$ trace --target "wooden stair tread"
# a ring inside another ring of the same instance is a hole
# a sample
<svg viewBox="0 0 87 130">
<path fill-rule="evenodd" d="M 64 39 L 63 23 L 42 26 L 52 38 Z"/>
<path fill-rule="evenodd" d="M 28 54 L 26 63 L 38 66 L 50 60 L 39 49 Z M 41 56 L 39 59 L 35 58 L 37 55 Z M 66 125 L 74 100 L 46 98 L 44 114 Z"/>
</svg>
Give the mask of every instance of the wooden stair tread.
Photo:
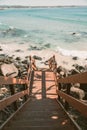
<svg viewBox="0 0 87 130">
<path fill-rule="evenodd" d="M 10 128 L 8 127 L 3 130 L 46 130 L 44 129 L 49 130 L 76 130 L 71 126 L 66 126 L 62 125 L 57 127 L 47 126 L 43 126 L 45 127 L 38 126 L 37 127 L 35 126 L 26 127 L 28 126 L 24 127 L 26 126 L 22 127 L 12 127 Z"/>
</svg>

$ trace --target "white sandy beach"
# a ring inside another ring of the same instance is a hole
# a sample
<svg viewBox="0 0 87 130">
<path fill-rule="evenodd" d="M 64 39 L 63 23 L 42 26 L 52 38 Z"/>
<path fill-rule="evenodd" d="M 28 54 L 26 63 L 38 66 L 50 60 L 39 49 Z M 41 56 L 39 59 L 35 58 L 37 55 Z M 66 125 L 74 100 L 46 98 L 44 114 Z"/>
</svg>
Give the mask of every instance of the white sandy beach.
<svg viewBox="0 0 87 130">
<path fill-rule="evenodd" d="M 71 59 L 75 56 L 67 56 L 60 53 L 56 51 L 50 50 L 52 49 L 37 50 L 28 50 L 27 46 L 23 45 L 21 46 L 20 44 L 19 49 L 15 44 L 12 49 L 11 47 L 10 49 L 10 45 L 8 48 L 6 45 L 4 45 L 0 47 L 4 50 L 0 51 L 0 54 L 5 54 L 9 56 L 10 56 L 14 55 L 15 59 L 17 57 L 21 57 L 19 58 L 23 59 L 27 56 L 31 56 L 30 55 L 33 57 L 34 55 L 42 58 L 42 60 L 36 60 L 36 64 L 39 68 L 43 67 L 41 68 L 47 68 L 48 66 L 44 64 L 44 62 L 54 55 L 55 55 L 58 66 L 62 66 L 68 70 L 70 70 L 74 67 L 71 65 L 76 64 L 83 66 L 87 65 L 87 60 L 85 59 L 77 58 L 77 60 L 75 60 Z M 18 52 L 15 50 L 19 50 Z"/>
<path fill-rule="evenodd" d="M 28 54 L 32 56 L 36 55 L 37 56 L 41 57 L 42 59 L 42 61 L 38 61 L 38 59 L 36 62 L 37 66 L 42 67 L 46 67 L 44 64 L 44 62 L 54 55 L 55 55 L 58 66 L 62 66 L 68 70 L 70 70 L 74 67 L 71 65 L 76 64 L 83 66 L 87 65 L 87 60 L 82 59 L 78 58 L 78 60 L 73 60 L 71 55 L 71 57 L 69 56 L 65 56 L 57 52 L 50 50 L 42 50 L 40 51 L 30 51 Z"/>
</svg>

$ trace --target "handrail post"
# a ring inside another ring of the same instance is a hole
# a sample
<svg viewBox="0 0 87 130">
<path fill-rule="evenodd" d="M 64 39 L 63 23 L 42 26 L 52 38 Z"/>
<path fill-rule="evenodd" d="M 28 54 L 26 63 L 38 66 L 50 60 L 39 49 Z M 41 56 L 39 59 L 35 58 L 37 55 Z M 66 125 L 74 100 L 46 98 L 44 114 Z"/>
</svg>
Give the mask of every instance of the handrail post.
<svg viewBox="0 0 87 130">
<path fill-rule="evenodd" d="M 24 84 L 23 86 L 24 90 L 28 89 L 27 84 Z M 25 95 L 24 98 L 25 101 L 27 101 L 28 97 L 28 95 Z"/>
<path fill-rule="evenodd" d="M 70 95 L 70 90 L 71 84 L 69 83 L 68 82 L 67 87 L 66 93 L 69 95 Z M 66 100 L 65 102 L 65 109 L 68 110 L 69 108 L 69 104 Z"/>
<path fill-rule="evenodd" d="M 61 89 L 61 84 L 59 82 L 58 87 L 58 91 L 62 90 Z M 60 102 L 60 96 L 58 94 L 58 99 Z"/>
<path fill-rule="evenodd" d="M 13 85 L 12 84 L 10 85 L 9 86 L 11 94 L 12 95 L 16 94 L 15 93 L 15 90 Z M 18 108 L 16 100 L 14 103 L 13 101 L 14 110 L 17 110 Z"/>
</svg>

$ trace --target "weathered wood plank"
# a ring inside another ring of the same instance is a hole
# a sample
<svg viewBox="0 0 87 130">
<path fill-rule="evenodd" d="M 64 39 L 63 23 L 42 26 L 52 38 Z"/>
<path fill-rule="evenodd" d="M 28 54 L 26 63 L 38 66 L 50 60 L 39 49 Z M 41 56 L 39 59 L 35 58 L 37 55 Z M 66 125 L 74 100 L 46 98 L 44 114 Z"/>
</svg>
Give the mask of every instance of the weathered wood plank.
<svg viewBox="0 0 87 130">
<path fill-rule="evenodd" d="M 27 94 L 28 94 L 28 89 L 25 90 L 20 92 L 15 94 L 16 95 L 13 95 L 7 98 L 0 101 L 0 110 L 4 109 L 4 108 L 12 103 L 21 97 L 22 97 Z"/>
<path fill-rule="evenodd" d="M 77 74 L 67 77 L 59 79 L 58 78 L 58 83 L 87 83 L 87 72 L 82 73 L 78 74 Z"/>
<path fill-rule="evenodd" d="M 85 116 L 87 117 L 87 104 L 85 104 L 82 102 L 69 95 L 68 95 L 65 93 L 61 91 L 57 90 L 58 95 L 62 97 L 71 105 L 75 108 Z"/>
<path fill-rule="evenodd" d="M 0 85 L 4 85 L 2 84 L 7 85 L 14 84 L 12 85 L 17 84 L 28 84 L 30 82 L 27 80 L 19 79 L 15 78 L 11 78 L 0 76 Z"/>
</svg>

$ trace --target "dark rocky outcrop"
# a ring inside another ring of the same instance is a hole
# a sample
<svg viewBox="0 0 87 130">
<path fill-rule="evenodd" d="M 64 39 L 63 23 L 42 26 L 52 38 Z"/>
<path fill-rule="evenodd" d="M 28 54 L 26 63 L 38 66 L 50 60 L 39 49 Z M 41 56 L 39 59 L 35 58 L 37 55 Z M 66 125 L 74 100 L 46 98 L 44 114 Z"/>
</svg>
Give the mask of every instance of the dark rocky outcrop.
<svg viewBox="0 0 87 130">
<path fill-rule="evenodd" d="M 68 72 L 66 69 L 61 66 L 60 65 L 57 69 L 57 73 L 59 73 L 60 77 L 66 77 L 66 76 Z"/>
<path fill-rule="evenodd" d="M 72 35 L 76 35 L 75 31 L 74 33 L 73 31 Z"/>
<path fill-rule="evenodd" d="M 33 58 L 37 60 L 42 60 L 42 58 L 38 56 L 34 55 Z"/>
<path fill-rule="evenodd" d="M 78 60 L 78 57 L 74 56 L 76 57 L 71 58 L 74 60 Z"/>
<path fill-rule="evenodd" d="M 19 61 L 22 59 L 20 57 L 16 57 L 16 60 Z"/>
<path fill-rule="evenodd" d="M 42 47 L 32 46 L 30 46 L 28 50 L 42 50 Z"/>
<path fill-rule="evenodd" d="M 85 96 L 84 99 L 87 100 L 87 84 L 86 83 L 84 84 L 80 84 L 80 89 L 81 89 L 85 92 Z"/>
<path fill-rule="evenodd" d="M 18 49 L 19 50 L 15 50 L 15 52 L 24 52 L 22 50 Z"/>
<path fill-rule="evenodd" d="M 75 69 L 79 72 L 84 72 L 85 71 L 85 67 L 82 66 L 77 64 L 75 64 L 72 66 L 76 68 Z"/>
</svg>

